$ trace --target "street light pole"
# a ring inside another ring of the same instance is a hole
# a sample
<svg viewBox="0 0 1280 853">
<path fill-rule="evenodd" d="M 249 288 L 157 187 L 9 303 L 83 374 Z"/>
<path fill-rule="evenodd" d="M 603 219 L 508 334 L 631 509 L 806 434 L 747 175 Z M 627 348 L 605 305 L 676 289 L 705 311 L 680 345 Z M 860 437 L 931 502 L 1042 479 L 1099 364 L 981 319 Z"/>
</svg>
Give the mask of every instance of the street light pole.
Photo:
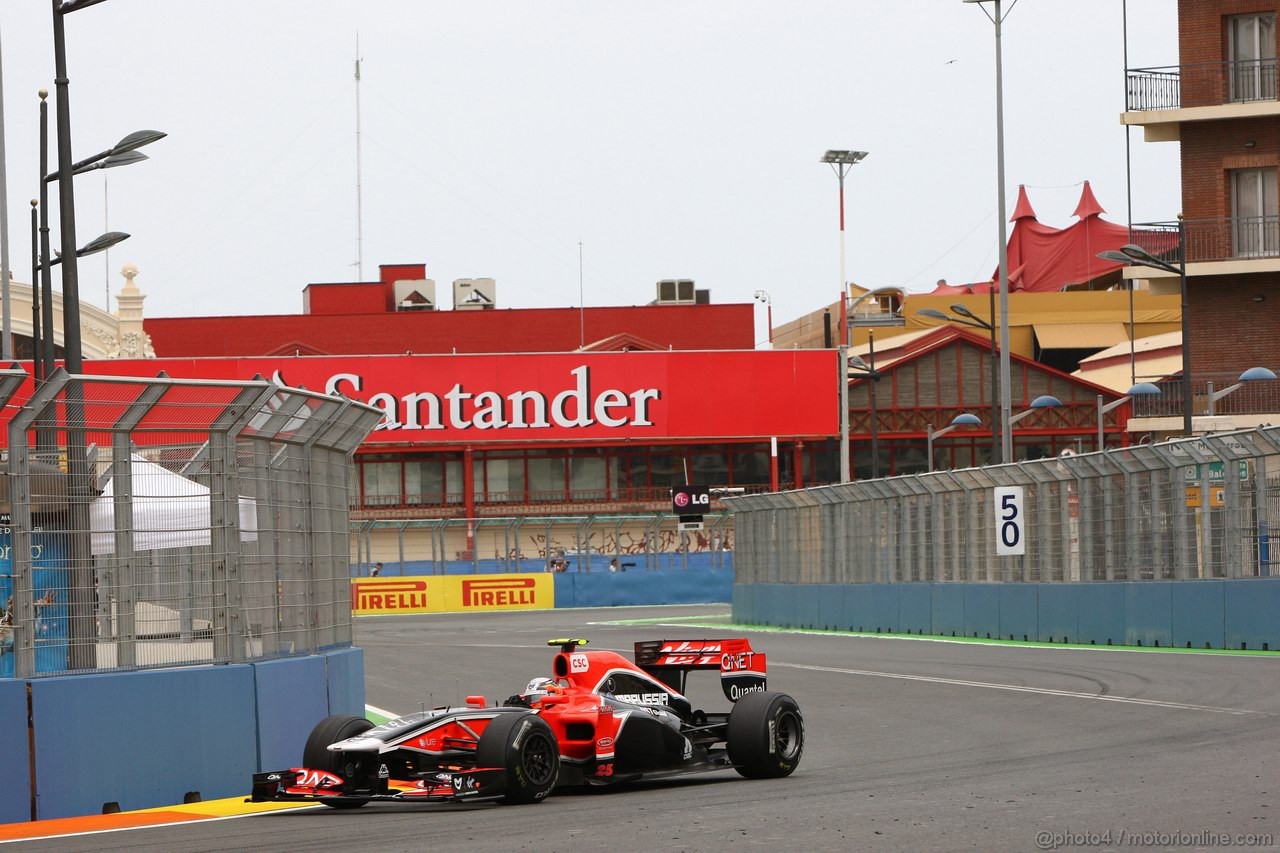
<svg viewBox="0 0 1280 853">
<path fill-rule="evenodd" d="M 851 482 L 850 465 L 849 410 L 848 363 L 848 346 L 843 342 L 837 346 L 838 362 L 838 382 L 839 428 L 840 432 L 839 447 L 840 483 Z"/>
<path fill-rule="evenodd" d="M 845 229 L 844 180 L 851 166 L 856 164 L 867 156 L 867 152 L 859 151 L 833 149 L 825 152 L 820 162 L 830 163 L 838 179 L 840 280 L 840 297 L 842 306 L 847 300 L 847 284 L 845 264 L 846 260 Z M 842 319 L 840 332 L 842 341 L 848 344 L 847 333 L 847 321 Z"/>
<path fill-rule="evenodd" d="M 1013 461 L 1012 433 L 1010 429 L 1011 407 L 1011 374 L 1009 353 L 1008 304 L 1008 268 L 1004 149 L 1002 66 L 1002 17 L 1001 0 L 991 0 L 994 14 L 988 14 L 981 4 L 989 0 L 963 0 L 967 3 L 977 3 L 994 24 L 995 38 L 997 164 L 999 266 L 999 284 L 1000 317 L 999 321 L 1000 343 L 999 363 L 1000 369 L 1000 397 L 1001 461 Z"/>
</svg>

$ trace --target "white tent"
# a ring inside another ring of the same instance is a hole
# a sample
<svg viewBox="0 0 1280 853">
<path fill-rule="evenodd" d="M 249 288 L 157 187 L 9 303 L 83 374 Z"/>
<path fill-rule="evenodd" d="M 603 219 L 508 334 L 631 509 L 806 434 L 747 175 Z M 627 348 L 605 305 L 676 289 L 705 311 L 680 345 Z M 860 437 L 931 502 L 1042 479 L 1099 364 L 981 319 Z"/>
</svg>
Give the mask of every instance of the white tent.
<svg viewBox="0 0 1280 853">
<path fill-rule="evenodd" d="M 131 463 L 132 505 L 133 525 L 132 538 L 134 551 L 210 545 L 211 539 L 210 488 L 134 454 Z M 91 548 L 94 555 L 112 554 L 115 548 L 114 483 L 113 477 L 101 495 L 90 504 Z M 239 501 L 240 539 L 253 542 L 257 537 L 256 505 L 253 499 L 241 497 Z"/>
</svg>

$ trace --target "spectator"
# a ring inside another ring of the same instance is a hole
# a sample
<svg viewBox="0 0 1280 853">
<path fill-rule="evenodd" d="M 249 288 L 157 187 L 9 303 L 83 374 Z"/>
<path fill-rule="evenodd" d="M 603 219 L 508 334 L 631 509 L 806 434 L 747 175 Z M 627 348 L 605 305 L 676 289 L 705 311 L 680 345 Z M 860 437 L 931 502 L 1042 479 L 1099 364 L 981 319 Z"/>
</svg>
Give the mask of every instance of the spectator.
<svg viewBox="0 0 1280 853">
<path fill-rule="evenodd" d="M 608 567 L 609 572 L 618 572 L 623 570 L 617 557 L 612 557 L 609 562 Z"/>
<path fill-rule="evenodd" d="M 370 575 L 372 577 L 377 577 L 381 574 L 383 566 L 382 562 L 376 562 L 371 570 Z"/>
</svg>

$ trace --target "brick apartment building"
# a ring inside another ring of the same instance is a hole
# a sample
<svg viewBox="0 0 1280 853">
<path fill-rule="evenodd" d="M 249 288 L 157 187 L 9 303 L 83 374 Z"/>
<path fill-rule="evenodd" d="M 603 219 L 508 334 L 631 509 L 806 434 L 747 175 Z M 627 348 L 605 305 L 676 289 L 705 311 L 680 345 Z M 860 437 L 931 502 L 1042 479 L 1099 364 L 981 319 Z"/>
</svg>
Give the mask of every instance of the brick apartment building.
<svg viewBox="0 0 1280 853">
<path fill-rule="evenodd" d="M 1164 238 L 1144 248 L 1176 264 L 1179 258 L 1177 213 L 1181 213 L 1187 277 L 1187 317 L 1195 416 L 1207 413 L 1207 382 L 1222 390 L 1250 367 L 1280 368 L 1280 102 L 1277 84 L 1277 21 L 1280 5 L 1276 0 L 1179 0 L 1178 65 L 1127 70 L 1127 110 L 1121 118 L 1126 125 L 1142 128 L 1147 142 L 1178 142 L 1181 146 L 1182 211 L 1171 211 L 1167 222 L 1133 226 L 1163 228 Z M 1247 387 L 1231 399 L 1232 408 L 1268 418 L 1280 412 L 1280 395 L 1271 381 Z M 1135 266 L 1126 275 L 1151 279 L 1153 291 L 1179 292 L 1179 277 Z"/>
</svg>

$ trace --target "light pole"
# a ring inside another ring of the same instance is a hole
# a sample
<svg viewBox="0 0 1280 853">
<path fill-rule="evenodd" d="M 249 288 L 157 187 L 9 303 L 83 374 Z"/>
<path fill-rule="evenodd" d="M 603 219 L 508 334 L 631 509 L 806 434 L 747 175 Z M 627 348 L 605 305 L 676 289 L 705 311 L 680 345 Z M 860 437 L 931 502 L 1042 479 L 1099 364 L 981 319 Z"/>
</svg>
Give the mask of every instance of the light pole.
<svg viewBox="0 0 1280 853">
<path fill-rule="evenodd" d="M 839 245 L 840 267 L 840 297 L 842 307 L 847 299 L 847 285 L 845 267 L 846 252 L 845 239 L 844 180 L 851 166 L 856 164 L 867 156 L 867 152 L 861 151 L 831 149 L 825 152 L 820 162 L 831 164 L 832 168 L 838 179 L 839 195 Z M 847 340 L 847 332 L 842 310 L 841 330 L 841 341 Z"/>
<path fill-rule="evenodd" d="M 1010 421 L 1011 426 L 1018 423 L 1037 411 L 1049 408 L 1054 408 L 1062 406 L 1061 400 L 1051 395 L 1041 395 L 1033 400 L 1027 410 L 1011 416 Z"/>
<path fill-rule="evenodd" d="M 952 420 L 949 426 L 937 431 L 933 430 L 932 424 L 926 424 L 928 465 L 927 471 L 931 472 L 935 470 L 933 451 L 933 443 L 935 439 L 946 435 L 962 426 L 970 426 L 981 425 L 980 419 L 975 415 L 968 413 L 961 413 Z"/>
<path fill-rule="evenodd" d="M 917 315 L 987 330 L 990 334 L 991 391 L 991 455 L 993 464 L 1000 464 L 1003 458 L 1000 436 L 1000 414 L 997 372 L 998 368 L 996 330 L 993 317 L 992 322 L 983 321 L 963 305 L 958 303 L 950 306 L 951 310 L 962 317 L 955 317 L 933 309 L 921 309 Z"/>
<path fill-rule="evenodd" d="M 1005 190 L 1002 69 L 1001 28 L 1004 17 L 1001 10 L 1001 0 L 962 0 L 966 3 L 976 3 L 995 25 L 996 108 L 998 221 L 999 260 L 999 292 L 1000 308 L 999 321 L 1000 343 L 999 362 L 1000 368 L 1001 460 L 1012 461 L 1011 408 L 1011 383 L 1009 353 L 1008 305 L 1008 271 L 1007 224 Z M 988 13 L 982 3 L 993 2 L 993 13 Z"/>
<path fill-rule="evenodd" d="M 838 392 L 838 404 L 839 408 L 838 419 L 840 433 L 839 440 L 839 479 L 841 483 L 851 482 L 850 465 L 849 418 L 849 407 L 848 346 L 843 341 L 837 346 Z"/>
<path fill-rule="evenodd" d="M 1277 374 L 1268 368 L 1262 367 L 1252 367 L 1241 373 L 1236 383 L 1220 391 L 1214 391 L 1212 382 L 1207 383 L 1207 414 L 1212 417 L 1215 413 L 1215 406 L 1218 401 L 1242 388 L 1244 384 L 1252 381 L 1273 380 L 1277 379 Z"/>
<path fill-rule="evenodd" d="M 68 665 L 71 670 L 96 668 L 92 559 L 89 540 L 89 501 L 92 491 L 85 444 L 83 388 L 76 382 L 67 387 L 65 411 L 69 511 L 67 515 L 69 584 L 68 597 Z M 73 181 L 69 178 L 74 173 L 69 107 L 69 82 L 66 65 L 65 15 L 96 4 L 103 0 L 51 0 L 57 101 L 57 133 L 61 243 L 63 260 L 63 329 L 66 370 L 73 375 L 83 373 Z"/>
<path fill-rule="evenodd" d="M 870 438 L 871 474 L 873 479 L 878 478 L 879 474 L 878 445 L 878 421 L 876 384 L 883 375 L 875 369 L 874 354 L 874 339 L 870 338 L 869 362 L 865 361 L 858 355 L 849 355 L 846 367 L 854 369 L 861 376 L 869 380 L 868 391 L 869 399 L 868 404 L 870 423 Z M 845 382 L 847 387 L 847 375 Z"/>
<path fill-rule="evenodd" d="M 1097 254 L 1101 259 L 1162 270 L 1179 276 L 1181 307 L 1183 424 L 1183 436 L 1193 435 L 1192 404 L 1191 346 L 1189 327 L 1189 308 L 1187 278 L 1187 262 L 1184 219 L 1178 214 L 1179 261 L 1176 266 L 1152 255 L 1136 244 L 1126 244 L 1118 251 L 1108 251 Z"/>
<path fill-rule="evenodd" d="M 1105 450 L 1104 415 L 1114 410 L 1128 402 L 1135 396 L 1159 395 L 1161 392 L 1158 386 L 1151 383 L 1134 383 L 1124 396 L 1110 403 L 1104 404 L 1102 395 L 1097 395 L 1097 451 Z"/>
</svg>

